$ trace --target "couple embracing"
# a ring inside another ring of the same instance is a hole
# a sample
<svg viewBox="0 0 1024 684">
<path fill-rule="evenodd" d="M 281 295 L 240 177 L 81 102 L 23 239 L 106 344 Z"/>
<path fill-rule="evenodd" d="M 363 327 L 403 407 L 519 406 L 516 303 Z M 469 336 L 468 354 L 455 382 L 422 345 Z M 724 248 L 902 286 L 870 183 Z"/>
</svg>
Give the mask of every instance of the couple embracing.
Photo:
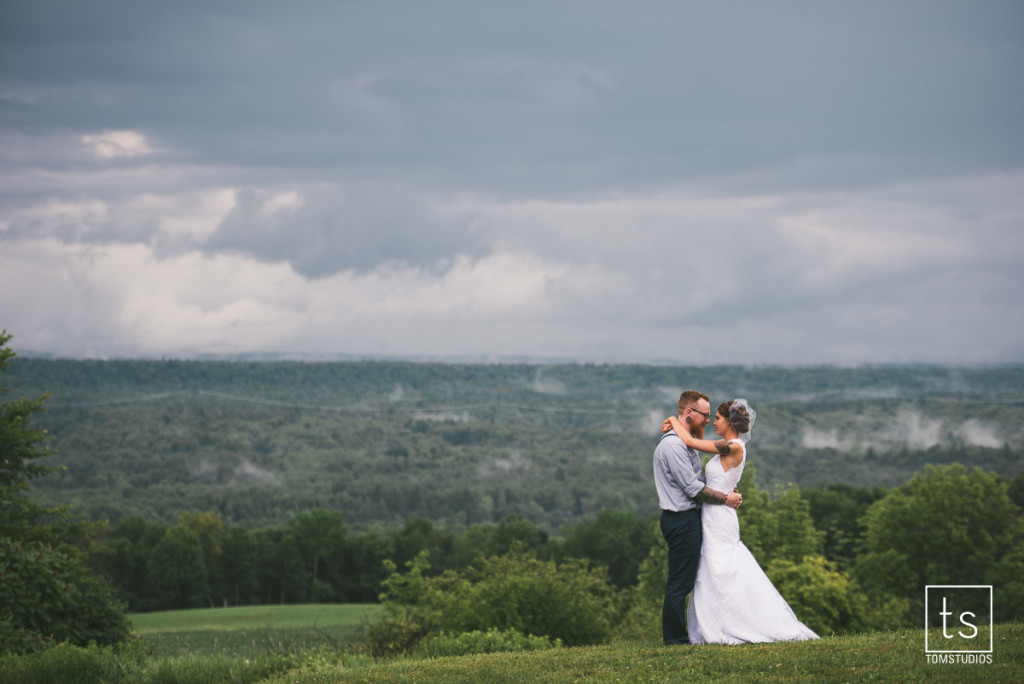
<svg viewBox="0 0 1024 684">
<path fill-rule="evenodd" d="M 665 644 L 710 643 L 728 644 L 815 639 L 817 635 L 800 622 L 740 539 L 737 512 L 743 498 L 736 489 L 746 462 L 746 447 L 756 415 L 744 398 L 721 403 L 712 419 L 708 395 L 691 390 L 680 395 L 677 418 L 667 418 L 662 427 L 663 435 L 654 453 L 654 477 L 661 509 L 661 531 L 668 545 L 668 574 L 662 614 L 663 640 Z M 711 422 L 721 440 L 713 441 L 702 439 L 705 427 Z M 715 454 L 703 473 L 699 451 Z M 693 594 L 687 610 L 687 594 Z"/>
</svg>

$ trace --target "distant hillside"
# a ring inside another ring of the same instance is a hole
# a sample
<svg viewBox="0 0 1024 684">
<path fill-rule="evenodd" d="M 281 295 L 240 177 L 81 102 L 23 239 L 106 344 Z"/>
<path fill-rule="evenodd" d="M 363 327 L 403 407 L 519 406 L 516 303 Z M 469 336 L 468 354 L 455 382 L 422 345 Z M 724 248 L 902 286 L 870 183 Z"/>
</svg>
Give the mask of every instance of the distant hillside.
<svg viewBox="0 0 1024 684">
<path fill-rule="evenodd" d="M 758 412 L 750 454 L 759 486 L 840 482 L 867 486 L 900 484 L 925 464 L 957 461 L 1012 476 L 1024 469 L 1024 368 L 979 369 L 923 367 L 830 368 L 658 367 L 635 365 L 540 365 L 383 362 L 70 361 L 18 357 L 2 380 L 15 397 L 51 393 L 42 422 L 54 436 L 55 463 L 68 469 L 35 484 L 39 500 L 72 503 L 91 517 L 115 520 L 133 512 L 169 522 L 183 510 L 215 510 L 227 520 L 252 525 L 282 522 L 293 512 L 319 506 L 340 509 L 351 526 L 393 525 L 414 516 L 462 523 L 496 521 L 516 512 L 550 528 L 607 507 L 653 513 L 656 505 L 650 480 L 651 454 L 662 418 L 673 412 L 680 391 L 694 387 L 710 393 L 713 404 L 737 396 L 747 397 Z"/>
</svg>

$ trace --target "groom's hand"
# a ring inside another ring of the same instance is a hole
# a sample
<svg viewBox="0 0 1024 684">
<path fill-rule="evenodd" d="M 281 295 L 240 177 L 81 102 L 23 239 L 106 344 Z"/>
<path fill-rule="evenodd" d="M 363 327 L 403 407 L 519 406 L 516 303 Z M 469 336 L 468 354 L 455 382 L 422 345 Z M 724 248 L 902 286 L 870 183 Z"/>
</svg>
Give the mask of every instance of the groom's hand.
<svg viewBox="0 0 1024 684">
<path fill-rule="evenodd" d="M 726 500 L 726 505 L 734 509 L 738 509 L 742 502 L 742 495 L 735 489 L 727 495 Z"/>
</svg>

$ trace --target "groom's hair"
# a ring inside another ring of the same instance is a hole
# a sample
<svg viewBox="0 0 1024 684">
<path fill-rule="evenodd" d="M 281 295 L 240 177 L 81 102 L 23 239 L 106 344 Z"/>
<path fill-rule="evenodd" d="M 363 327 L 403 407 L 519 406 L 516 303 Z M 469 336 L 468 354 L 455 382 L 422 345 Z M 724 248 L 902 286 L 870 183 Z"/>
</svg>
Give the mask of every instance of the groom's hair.
<svg viewBox="0 0 1024 684">
<path fill-rule="evenodd" d="M 695 408 L 701 399 L 710 402 L 708 395 L 694 390 L 686 390 L 681 395 L 678 404 L 678 410 L 679 414 L 683 413 L 686 408 Z"/>
</svg>

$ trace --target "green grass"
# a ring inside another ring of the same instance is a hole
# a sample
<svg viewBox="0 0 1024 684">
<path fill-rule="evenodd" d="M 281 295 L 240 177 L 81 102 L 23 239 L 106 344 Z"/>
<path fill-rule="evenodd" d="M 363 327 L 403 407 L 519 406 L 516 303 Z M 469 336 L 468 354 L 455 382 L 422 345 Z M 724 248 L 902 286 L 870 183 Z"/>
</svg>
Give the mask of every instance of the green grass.
<svg viewBox="0 0 1024 684">
<path fill-rule="evenodd" d="M 191 655 L 253 658 L 264 653 L 300 653 L 325 646 L 340 649 L 352 644 L 361 625 L 379 610 L 379 606 L 371 604 L 309 604 L 305 605 L 283 605 L 173 611 L 134 614 L 130 616 L 134 633 L 142 637 L 155 654 L 161 656 L 180 656 Z"/>
<path fill-rule="evenodd" d="M 1024 622 L 995 626 L 993 664 L 933 664 L 926 661 L 922 629 L 826 638 L 812 642 L 718 646 L 667 647 L 652 643 L 623 642 L 603 646 L 432 659 L 407 658 L 374 664 L 366 657 L 344 653 L 355 631 L 378 606 L 348 605 L 309 605 L 256 607 L 139 614 L 131 616 L 137 632 L 154 648 L 154 656 L 191 659 L 211 658 L 211 663 L 272 653 L 299 655 L 300 667 L 264 680 L 272 684 L 322 684 L 412 682 L 677 682 L 960 682 L 1024 682 Z"/>
<path fill-rule="evenodd" d="M 923 633 L 920 629 L 829 638 L 809 642 L 720 646 L 667 647 L 659 645 L 634 643 L 511 654 L 493 654 L 429 660 L 401 660 L 383 664 L 347 669 L 332 666 L 305 672 L 294 671 L 267 680 L 276 684 L 424 682 L 464 683 L 537 682 L 798 682 L 960 682 L 1020 682 L 1024 677 L 1024 622 L 996 626 L 993 663 L 984 665 L 940 665 L 926 662 Z"/>
</svg>

